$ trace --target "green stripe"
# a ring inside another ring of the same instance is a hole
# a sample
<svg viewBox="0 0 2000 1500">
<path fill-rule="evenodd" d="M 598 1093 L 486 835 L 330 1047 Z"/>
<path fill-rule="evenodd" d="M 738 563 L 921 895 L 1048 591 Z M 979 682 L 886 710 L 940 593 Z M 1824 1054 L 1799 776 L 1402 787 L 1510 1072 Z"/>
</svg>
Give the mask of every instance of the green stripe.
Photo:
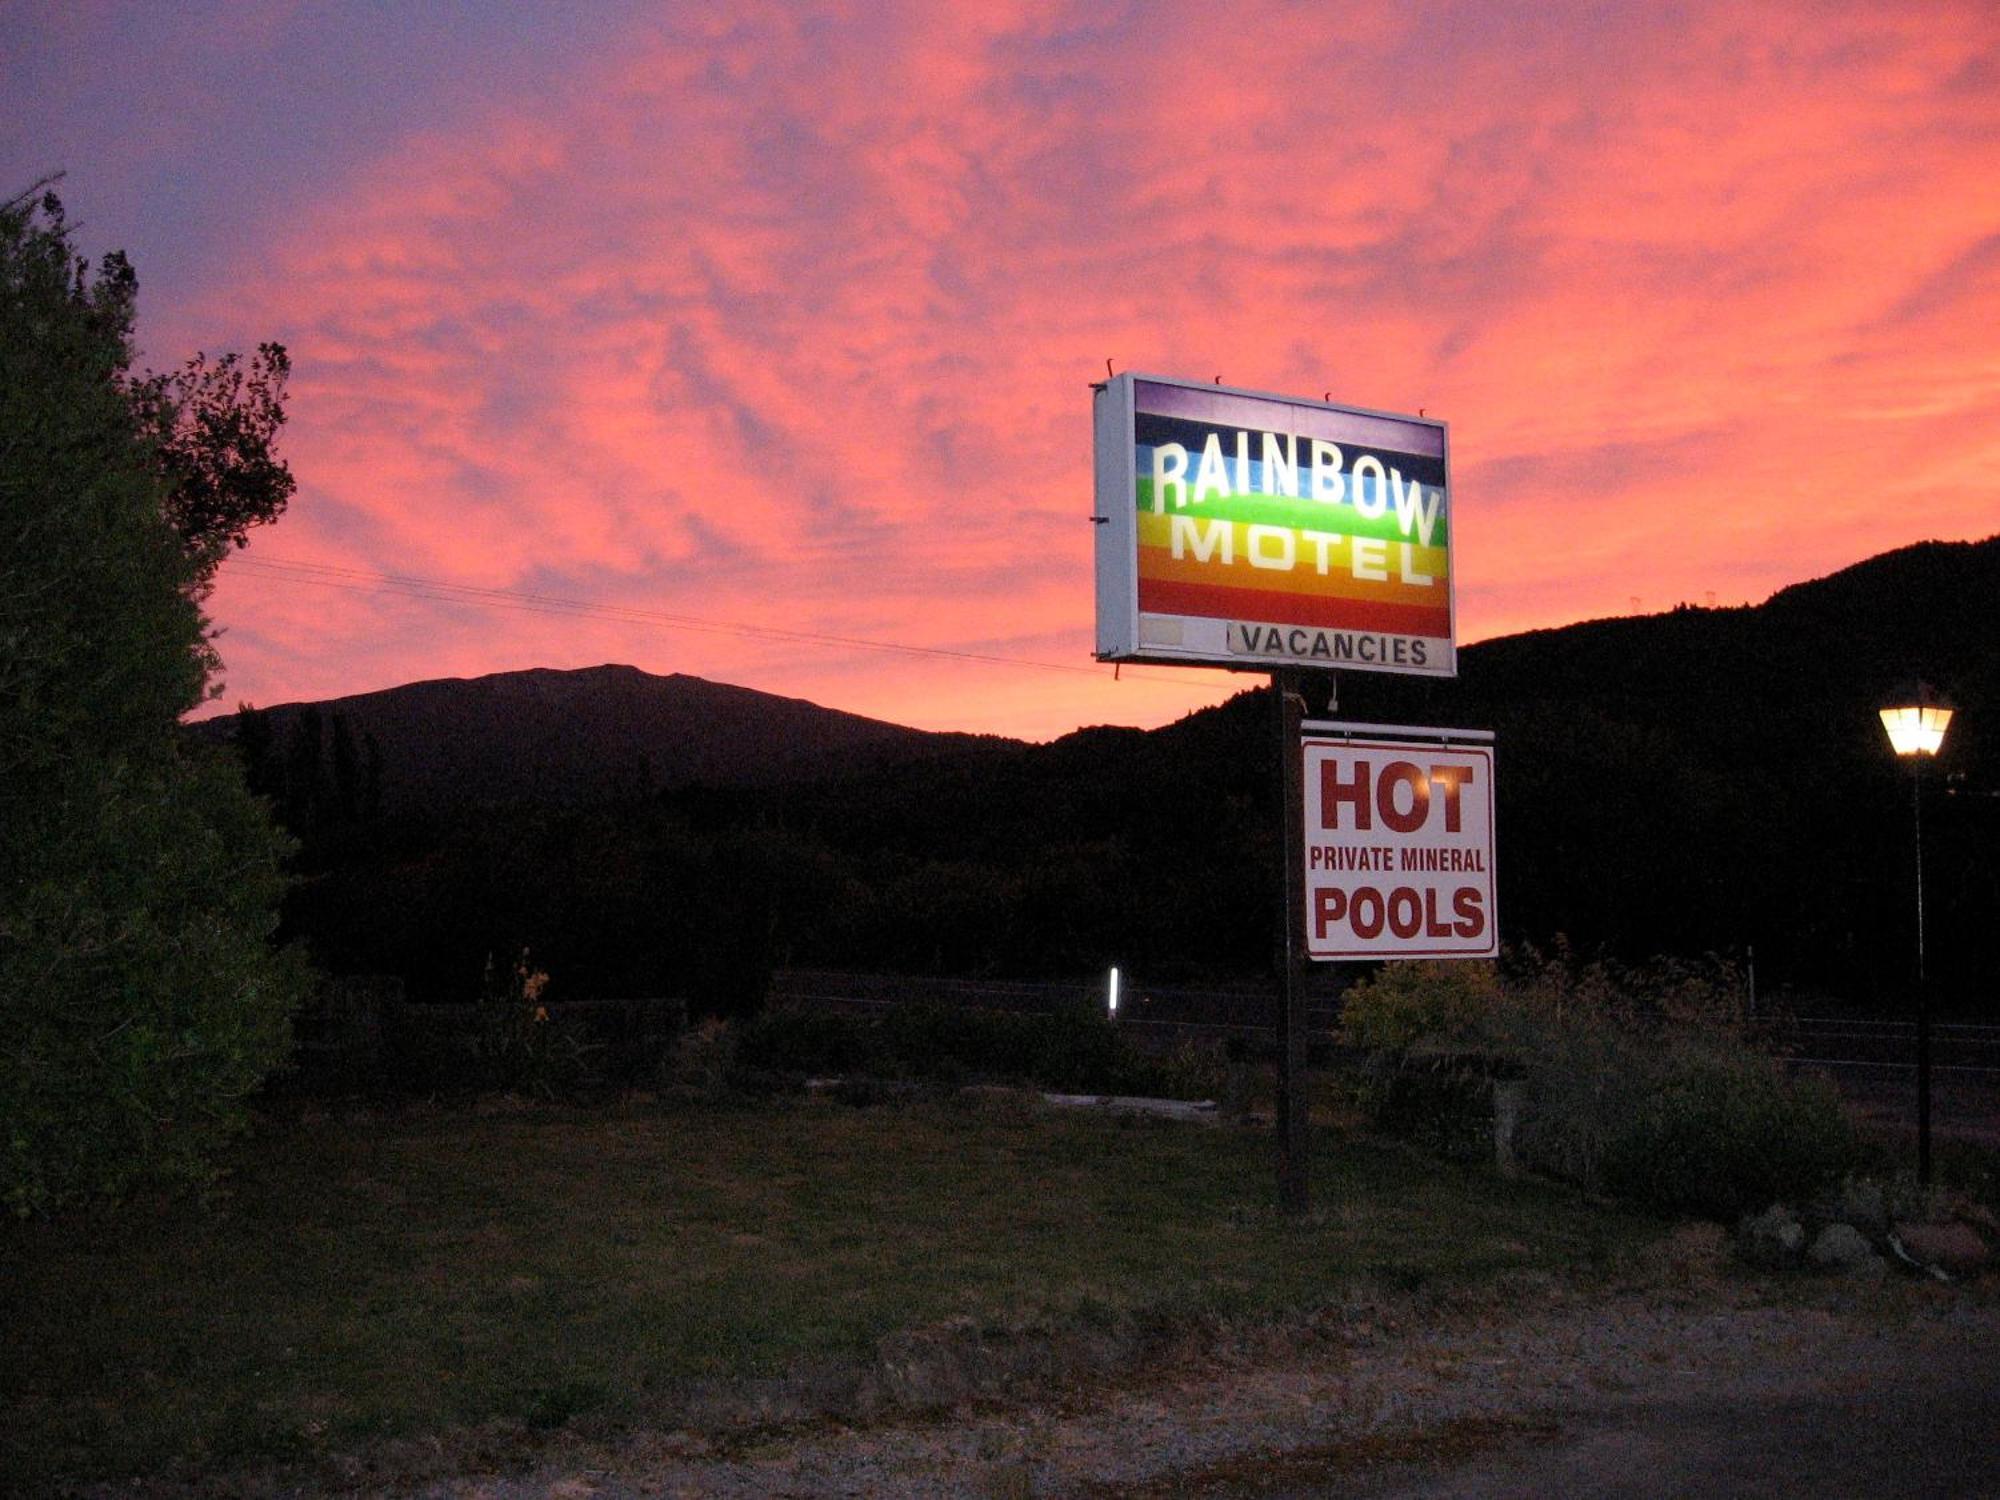
<svg viewBox="0 0 2000 1500">
<path fill-rule="evenodd" d="M 1399 541 L 1421 542 L 1419 535 L 1405 536 L 1398 524 L 1393 503 L 1381 518 L 1365 518 L 1350 503 L 1333 504 L 1284 496 L 1254 493 L 1212 499 L 1188 506 L 1180 513 L 1220 518 L 1243 524 L 1259 524 Z M 1449 506 L 1441 504 L 1428 545 L 1443 547 L 1449 542 Z M 1136 508 L 1143 513 L 1152 511 L 1152 477 L 1142 474 L 1136 481 Z M 1175 513 L 1170 504 L 1166 513 Z"/>
</svg>

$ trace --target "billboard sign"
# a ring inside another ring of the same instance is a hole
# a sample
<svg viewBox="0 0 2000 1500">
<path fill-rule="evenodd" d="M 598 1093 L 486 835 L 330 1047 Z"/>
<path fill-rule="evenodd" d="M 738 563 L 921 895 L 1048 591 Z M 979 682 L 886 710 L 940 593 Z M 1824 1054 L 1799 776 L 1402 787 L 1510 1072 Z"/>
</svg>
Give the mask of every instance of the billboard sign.
<svg viewBox="0 0 2000 1500">
<path fill-rule="evenodd" d="M 1313 960 L 1493 957 L 1499 952 L 1494 869 L 1494 764 L 1490 733 L 1308 722 L 1303 736 L 1304 849 L 1293 854 L 1304 861 L 1306 953 Z"/>
<path fill-rule="evenodd" d="M 1456 675 L 1446 423 L 1149 376 L 1123 374 L 1095 389 L 1097 655 L 1101 660 L 1173 662 L 1259 670 L 1296 666 L 1447 676 Z"/>
</svg>

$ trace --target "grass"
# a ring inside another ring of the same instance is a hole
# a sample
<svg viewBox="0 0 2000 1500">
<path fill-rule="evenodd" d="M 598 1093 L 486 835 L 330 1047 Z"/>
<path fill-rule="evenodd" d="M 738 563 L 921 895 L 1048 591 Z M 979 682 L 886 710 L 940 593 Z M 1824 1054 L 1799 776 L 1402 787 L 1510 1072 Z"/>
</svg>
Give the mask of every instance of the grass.
<svg viewBox="0 0 2000 1500">
<path fill-rule="evenodd" d="M 963 1316 L 985 1329 L 1066 1328 L 1101 1320 L 1276 1316 L 1325 1304 L 1360 1282 L 1472 1282 L 1509 1269 L 1598 1265 L 1658 1231 L 1658 1221 L 1588 1207 L 1560 1190 L 1445 1164 L 1389 1143 L 1323 1129 L 1316 1138 L 1316 1220 L 1289 1226 L 1272 1211 L 1271 1142 L 1262 1132 L 940 1103 L 891 1108 L 782 1103 L 674 1109 L 406 1114 L 388 1118 L 270 1122 L 244 1149 L 225 1196 L 212 1205 L 148 1205 L 105 1220 L 0 1227 L 0 1318 L 11 1352 L 0 1364 L 0 1489 L 281 1461 L 494 1420 L 549 1428 L 574 1420 L 645 1421 L 690 1380 L 774 1375 L 805 1361 L 866 1357 L 883 1334 Z"/>
</svg>

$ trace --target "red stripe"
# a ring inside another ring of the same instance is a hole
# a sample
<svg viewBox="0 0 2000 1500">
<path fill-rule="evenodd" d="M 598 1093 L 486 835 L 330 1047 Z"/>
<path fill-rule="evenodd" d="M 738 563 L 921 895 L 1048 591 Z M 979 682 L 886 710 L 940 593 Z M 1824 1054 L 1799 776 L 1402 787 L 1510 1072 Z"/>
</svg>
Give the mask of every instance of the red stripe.
<svg viewBox="0 0 2000 1500">
<path fill-rule="evenodd" d="M 1143 578 L 1139 580 L 1138 606 L 1142 612 L 1216 618 L 1251 623 L 1267 623 L 1449 639 L 1452 624 L 1448 608 L 1283 593 Z"/>
</svg>

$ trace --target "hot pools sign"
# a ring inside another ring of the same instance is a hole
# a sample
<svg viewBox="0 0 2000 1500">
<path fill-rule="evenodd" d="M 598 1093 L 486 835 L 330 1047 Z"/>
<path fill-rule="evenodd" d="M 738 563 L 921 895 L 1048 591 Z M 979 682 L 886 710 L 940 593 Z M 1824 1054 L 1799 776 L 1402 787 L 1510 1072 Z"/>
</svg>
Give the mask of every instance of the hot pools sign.
<svg viewBox="0 0 2000 1500">
<path fill-rule="evenodd" d="M 1292 853 L 1304 861 L 1306 954 L 1318 960 L 1496 956 L 1499 948 L 1494 879 L 1494 763 L 1490 733 L 1308 723 L 1303 743 L 1304 849 Z"/>
<path fill-rule="evenodd" d="M 1448 676 L 1455 674 L 1447 436 L 1445 423 L 1128 373 L 1098 387 L 1095 403 L 1097 649 L 1099 659 L 1166 661 L 1259 670 L 1296 666 Z"/>
</svg>

